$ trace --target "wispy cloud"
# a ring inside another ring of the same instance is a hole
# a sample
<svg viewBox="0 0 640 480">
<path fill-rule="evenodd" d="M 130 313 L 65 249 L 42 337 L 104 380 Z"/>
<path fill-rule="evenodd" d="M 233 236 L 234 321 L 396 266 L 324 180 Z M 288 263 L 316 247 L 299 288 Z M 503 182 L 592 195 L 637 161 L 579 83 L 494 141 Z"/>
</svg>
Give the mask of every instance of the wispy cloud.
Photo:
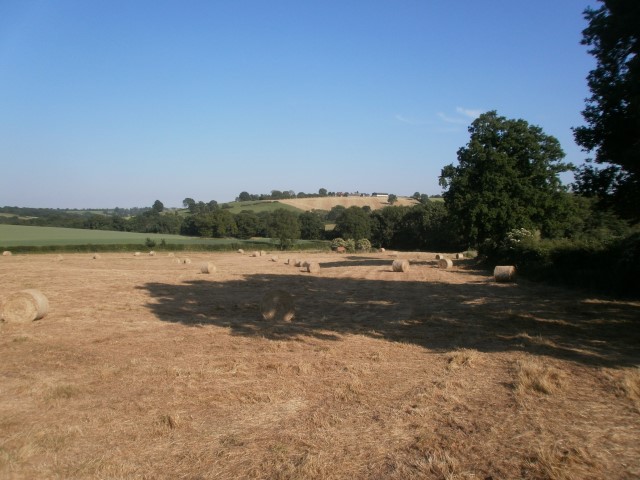
<svg viewBox="0 0 640 480">
<path fill-rule="evenodd" d="M 463 107 L 456 107 L 455 114 L 447 114 L 443 112 L 438 112 L 437 115 L 442 121 L 448 124 L 459 125 L 467 125 L 470 123 L 470 119 L 475 120 L 482 112 L 481 110 L 465 108 Z"/>
<path fill-rule="evenodd" d="M 473 109 L 468 109 L 461 107 L 456 107 L 456 112 L 462 115 L 464 115 L 473 119 L 475 119 L 480 116 L 482 112 L 481 110 Z"/>
<path fill-rule="evenodd" d="M 464 129 L 459 126 L 444 126 L 440 127 L 436 127 L 433 131 L 436 133 L 444 134 L 453 133 L 457 133 L 463 131 L 463 130 Z"/>
<path fill-rule="evenodd" d="M 417 120 L 413 118 L 407 117 L 401 114 L 397 114 L 396 113 L 395 118 L 397 121 L 411 125 L 423 125 L 424 123 L 423 121 Z"/>
<path fill-rule="evenodd" d="M 468 123 L 466 119 L 450 117 L 442 112 L 438 112 L 438 117 L 442 120 L 447 123 L 458 124 L 464 124 Z"/>
</svg>

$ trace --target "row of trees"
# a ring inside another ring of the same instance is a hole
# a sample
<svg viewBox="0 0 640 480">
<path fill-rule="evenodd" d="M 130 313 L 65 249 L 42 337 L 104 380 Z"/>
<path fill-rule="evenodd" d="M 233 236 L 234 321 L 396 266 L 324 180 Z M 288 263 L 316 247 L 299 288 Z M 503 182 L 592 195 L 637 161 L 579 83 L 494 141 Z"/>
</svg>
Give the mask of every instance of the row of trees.
<svg viewBox="0 0 640 480">
<path fill-rule="evenodd" d="M 324 188 L 320 188 L 317 194 L 311 193 L 298 192 L 297 194 L 292 190 L 287 190 L 283 191 L 277 190 L 272 190 L 270 194 L 251 194 L 245 191 L 241 192 L 237 198 L 236 196 L 236 201 L 250 201 L 273 200 L 291 199 L 300 198 L 310 198 L 317 197 L 336 196 L 335 192 L 329 192 Z"/>
<path fill-rule="evenodd" d="M 273 212 L 262 212 L 244 211 L 238 214 L 231 214 L 228 210 L 220 209 L 203 214 L 191 215 L 185 218 L 182 228 L 182 234 L 211 237 L 234 237 L 246 239 L 253 237 L 266 237 L 277 239 L 281 248 L 288 248 L 296 239 L 315 240 L 327 240 L 338 237 L 349 239 L 369 239 L 374 246 L 410 249 L 436 249 L 459 248 L 461 244 L 460 239 L 454 232 L 444 202 L 428 202 L 410 207 L 400 207 L 390 206 L 373 212 L 370 208 L 336 206 L 330 211 L 308 211 L 299 214 L 290 210 L 278 209 Z M 325 231 L 325 224 L 332 221 L 336 223 L 333 230 Z"/>
<path fill-rule="evenodd" d="M 324 188 L 320 188 L 318 193 L 312 193 L 298 192 L 297 194 L 292 190 L 286 191 L 272 190 L 270 194 L 251 194 L 245 191 L 241 192 L 237 198 L 236 196 L 236 201 L 251 201 L 276 200 L 302 198 L 332 197 L 363 196 L 369 196 L 369 194 L 365 194 L 342 192 L 331 192 Z M 388 196 L 397 200 L 397 196 L 392 194 Z M 417 192 L 419 201 L 421 196 L 422 195 Z"/>
</svg>

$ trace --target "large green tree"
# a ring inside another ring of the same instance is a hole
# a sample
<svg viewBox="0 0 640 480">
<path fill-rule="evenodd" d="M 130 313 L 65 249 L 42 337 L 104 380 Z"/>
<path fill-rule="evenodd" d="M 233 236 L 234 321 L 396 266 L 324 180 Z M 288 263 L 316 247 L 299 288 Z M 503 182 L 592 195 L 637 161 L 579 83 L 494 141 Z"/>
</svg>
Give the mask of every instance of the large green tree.
<svg viewBox="0 0 640 480">
<path fill-rule="evenodd" d="M 159 200 L 155 200 L 155 201 L 152 207 L 152 210 L 159 213 L 163 211 L 164 210 L 164 206 L 162 202 Z"/>
<path fill-rule="evenodd" d="M 598 9 L 588 8 L 583 13 L 589 25 L 583 31 L 582 44 L 590 47 L 589 52 L 597 61 L 596 67 L 590 71 L 587 79 L 591 94 L 582 113 L 586 125 L 574 129 L 575 140 L 586 152 L 595 152 L 595 163 L 604 164 L 605 168 L 597 168 L 591 163 L 581 168 L 576 181 L 578 192 L 598 197 L 606 205 L 610 205 L 623 215 L 636 221 L 640 220 L 640 132 L 640 3 L 636 0 L 600 0 L 602 4 Z"/>
<path fill-rule="evenodd" d="M 238 237 L 242 239 L 248 239 L 252 237 L 257 236 L 258 232 L 258 223 L 259 223 L 257 215 L 252 211 L 244 210 L 235 215 L 235 221 L 237 226 L 238 232 Z"/>
<path fill-rule="evenodd" d="M 446 190 L 443 196 L 453 222 L 467 244 L 476 245 L 486 240 L 501 241 L 508 231 L 517 228 L 538 229 L 547 234 L 549 225 L 554 223 L 559 204 L 565 201 L 564 189 L 557 174 L 571 169 L 569 164 L 563 163 L 564 153 L 557 139 L 544 133 L 540 127 L 531 125 L 523 119 L 514 120 L 499 116 L 496 111 L 490 111 L 479 116 L 469 127 L 470 142 L 458 150 L 458 166 L 451 164 L 442 169 L 440 183 Z"/>
<path fill-rule="evenodd" d="M 283 250 L 292 246 L 295 240 L 300 238 L 300 226 L 298 220 L 298 216 L 293 212 L 282 208 L 274 211 L 271 215 L 268 224 L 268 233 L 270 237 L 278 240 L 280 248 Z"/>
<path fill-rule="evenodd" d="M 356 206 L 352 206 L 342 211 L 336 220 L 335 233 L 343 238 L 356 240 L 361 239 L 370 239 L 372 232 L 372 223 L 370 215 L 361 208 Z"/>
<path fill-rule="evenodd" d="M 301 238 L 307 240 L 315 240 L 322 239 L 324 234 L 325 228 L 324 223 L 320 215 L 313 211 L 306 211 L 299 215 L 298 219 L 299 221 L 301 232 Z"/>
<path fill-rule="evenodd" d="M 231 237 L 237 235 L 238 231 L 234 216 L 227 210 L 218 209 L 213 211 L 202 211 L 187 217 L 184 221 L 181 230 L 183 234 L 204 237 Z"/>
<path fill-rule="evenodd" d="M 447 209 L 443 202 L 428 202 L 424 204 L 416 205 L 408 209 L 399 226 L 396 236 L 398 248 L 411 249 L 420 249 L 431 251 L 454 249 L 460 247 L 457 236 L 453 233 Z"/>
<path fill-rule="evenodd" d="M 377 246 L 382 247 L 396 247 L 397 233 L 400 229 L 401 223 L 409 207 L 400 207 L 388 206 L 372 212 L 371 217 L 372 243 Z"/>
</svg>

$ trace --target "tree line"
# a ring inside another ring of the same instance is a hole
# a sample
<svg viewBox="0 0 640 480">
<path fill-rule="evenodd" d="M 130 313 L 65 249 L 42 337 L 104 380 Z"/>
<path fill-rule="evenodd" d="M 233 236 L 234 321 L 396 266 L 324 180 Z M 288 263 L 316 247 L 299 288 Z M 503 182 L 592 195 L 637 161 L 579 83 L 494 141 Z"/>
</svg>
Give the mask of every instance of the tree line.
<svg viewBox="0 0 640 480">
<path fill-rule="evenodd" d="M 271 194 L 252 194 L 246 191 L 241 192 L 236 198 L 236 201 L 252 201 L 277 200 L 303 198 L 334 197 L 359 196 L 370 196 L 371 194 L 355 192 L 356 193 L 328 191 L 326 188 L 320 188 L 318 193 L 310 193 L 300 192 L 296 193 L 292 190 L 286 190 L 282 191 L 278 190 L 271 190 Z M 397 198 L 394 194 L 393 196 Z"/>
</svg>

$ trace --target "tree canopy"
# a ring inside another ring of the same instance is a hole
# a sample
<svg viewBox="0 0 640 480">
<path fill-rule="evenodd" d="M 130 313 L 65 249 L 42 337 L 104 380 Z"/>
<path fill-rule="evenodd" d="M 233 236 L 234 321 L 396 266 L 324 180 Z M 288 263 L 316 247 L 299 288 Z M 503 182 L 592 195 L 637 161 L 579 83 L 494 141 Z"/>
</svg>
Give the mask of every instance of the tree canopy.
<svg viewBox="0 0 640 480">
<path fill-rule="evenodd" d="M 285 249 L 291 246 L 295 240 L 299 239 L 301 234 L 297 215 L 290 211 L 282 208 L 274 211 L 271 215 L 268 226 L 268 233 L 270 237 L 278 240 L 281 249 Z"/>
<path fill-rule="evenodd" d="M 640 59 L 638 55 L 640 48 L 640 3 L 636 0 L 600 0 L 603 4 L 598 9 L 586 8 L 584 15 L 589 24 L 583 31 L 582 44 L 591 47 L 589 52 L 597 61 L 596 67 L 590 71 L 587 80 L 591 95 L 582 114 L 587 125 L 574 128 L 575 141 L 586 151 L 595 153 L 595 163 L 608 165 L 601 169 L 589 164 L 581 168 L 576 182 L 579 193 L 600 197 L 605 205 L 613 205 L 619 213 L 636 221 L 640 221 L 640 210 L 637 206 L 640 201 Z"/>
<path fill-rule="evenodd" d="M 312 211 L 308 211 L 300 214 L 298 218 L 301 232 L 301 238 L 307 240 L 315 240 L 323 238 L 325 229 L 323 220 L 318 213 Z"/>
<path fill-rule="evenodd" d="M 152 207 L 152 210 L 159 213 L 163 211 L 164 210 L 164 206 L 162 202 L 159 200 L 155 200 L 155 201 Z"/>
<path fill-rule="evenodd" d="M 371 230 L 372 226 L 371 219 L 368 213 L 361 208 L 356 206 L 352 206 L 343 210 L 336 219 L 335 232 L 340 236 L 346 239 L 354 239 L 354 240 L 371 237 Z"/>
<path fill-rule="evenodd" d="M 538 229 L 546 233 L 565 197 L 558 174 L 572 168 L 569 164 L 563 163 L 564 153 L 557 139 L 544 133 L 540 127 L 530 125 L 523 119 L 514 120 L 499 116 L 496 111 L 490 111 L 479 116 L 469 127 L 470 142 L 458 150 L 458 166 L 451 164 L 442 169 L 440 183 L 445 189 L 444 198 L 452 221 L 464 240 L 470 245 L 476 245 L 488 239 L 498 242 L 503 239 L 508 231 L 517 228 Z"/>
</svg>

